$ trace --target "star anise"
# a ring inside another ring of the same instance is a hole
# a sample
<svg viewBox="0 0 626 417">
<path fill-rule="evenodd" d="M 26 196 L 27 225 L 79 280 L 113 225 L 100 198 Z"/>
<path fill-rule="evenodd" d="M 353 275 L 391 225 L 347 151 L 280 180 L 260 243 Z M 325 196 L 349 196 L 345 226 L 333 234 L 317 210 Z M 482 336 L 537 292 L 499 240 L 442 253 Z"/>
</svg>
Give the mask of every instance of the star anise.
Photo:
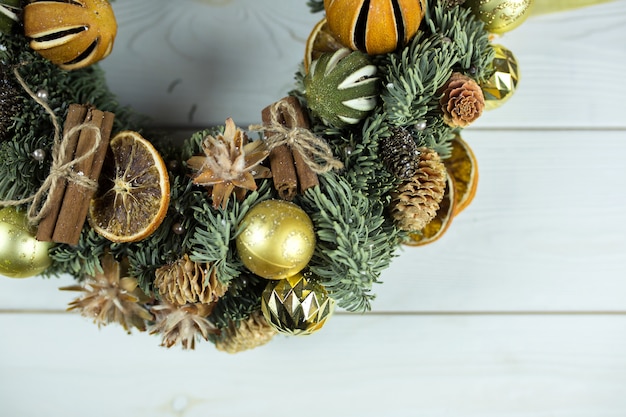
<svg viewBox="0 0 626 417">
<path fill-rule="evenodd" d="M 232 119 L 227 118 L 224 133 L 216 137 L 208 136 L 203 140 L 202 147 L 205 155 L 191 157 L 187 162 L 188 166 L 196 172 L 193 180 L 195 184 L 211 188 L 212 203 L 215 208 L 221 207 L 226 208 L 230 195 L 234 192 L 236 197 L 241 201 L 244 197 L 248 190 L 253 191 L 257 189 L 255 179 L 271 177 L 270 169 L 259 164 L 270 154 L 263 141 L 259 140 L 250 142 L 244 132 L 237 128 Z"/>
</svg>

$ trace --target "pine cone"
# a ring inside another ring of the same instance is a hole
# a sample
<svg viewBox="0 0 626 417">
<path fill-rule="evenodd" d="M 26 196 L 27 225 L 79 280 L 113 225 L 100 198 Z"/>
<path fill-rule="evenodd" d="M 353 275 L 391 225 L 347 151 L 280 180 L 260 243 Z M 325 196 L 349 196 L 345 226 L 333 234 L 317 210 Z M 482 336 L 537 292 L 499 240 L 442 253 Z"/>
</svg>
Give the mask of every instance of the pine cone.
<svg viewBox="0 0 626 417">
<path fill-rule="evenodd" d="M 177 344 L 181 345 L 183 349 L 189 349 L 193 350 L 195 347 L 196 339 L 201 338 L 208 341 L 209 334 L 215 334 L 219 332 L 217 329 L 206 317 L 210 315 L 212 311 L 212 307 L 204 304 L 190 304 L 183 306 L 177 306 L 167 303 L 164 303 L 151 306 L 151 311 L 155 317 L 154 323 L 151 327 L 150 334 L 160 334 L 162 338 L 161 346 L 169 348 Z"/>
<path fill-rule="evenodd" d="M 454 72 L 443 88 L 442 93 L 443 95 L 440 100 L 440 104 L 443 115 L 444 122 L 451 127 L 465 127 L 472 123 L 481 115 L 485 105 L 483 93 L 480 86 L 471 78 L 461 73 Z"/>
<path fill-rule="evenodd" d="M 181 305 L 197 303 L 209 304 L 214 302 L 226 292 L 227 288 L 219 282 L 216 275 L 215 268 L 210 268 L 210 264 L 199 264 L 190 260 L 186 253 L 183 257 L 172 264 L 164 266 L 156 270 L 154 285 L 158 290 L 160 295 L 167 301 L 176 305 Z"/>
<path fill-rule="evenodd" d="M 230 353 L 236 353 L 258 347 L 265 344 L 271 340 L 277 333 L 267 322 L 260 311 L 257 311 L 252 313 L 248 319 L 240 321 L 238 324 L 232 321 L 227 329 L 222 330 L 222 335 L 223 339 L 216 342 L 216 349 Z"/>
<path fill-rule="evenodd" d="M 17 84 L 13 81 L 12 76 L 9 71 L 4 65 L 0 65 L 0 143 L 8 139 L 7 134 L 8 129 L 12 126 L 13 122 L 12 117 L 18 114 L 21 102 L 21 98 Z"/>
<path fill-rule="evenodd" d="M 447 171 L 438 154 L 433 150 L 426 148 L 419 148 L 420 154 L 417 173 L 410 179 L 402 183 L 395 192 L 391 192 L 391 214 L 396 224 L 400 229 L 408 231 L 418 231 L 423 229 L 435 216 L 444 195 L 446 185 Z"/>
<path fill-rule="evenodd" d="M 380 143 L 380 154 L 384 164 L 389 171 L 398 178 L 403 180 L 407 180 L 413 177 L 418 169 L 419 159 L 419 153 L 417 145 L 413 137 L 409 131 L 403 128 L 394 128 L 390 137 L 383 139 Z"/>
</svg>

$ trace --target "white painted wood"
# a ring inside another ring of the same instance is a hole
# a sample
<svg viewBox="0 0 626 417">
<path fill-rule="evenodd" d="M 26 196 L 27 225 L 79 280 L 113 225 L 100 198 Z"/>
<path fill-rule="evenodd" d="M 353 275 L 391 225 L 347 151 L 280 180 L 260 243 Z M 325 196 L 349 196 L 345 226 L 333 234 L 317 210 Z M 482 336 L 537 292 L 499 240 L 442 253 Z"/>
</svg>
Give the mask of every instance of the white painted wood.
<svg viewBox="0 0 626 417">
<path fill-rule="evenodd" d="M 374 309 L 383 315 L 335 315 L 320 333 L 306 338 L 278 337 L 267 346 L 234 356 L 217 352 L 206 342 L 195 352 L 160 349 L 158 338 L 142 334 L 126 335 L 119 326 L 98 329 L 90 321 L 75 314 L 57 314 L 75 294 L 58 291 L 56 287 L 73 283 L 69 278 L 15 280 L 0 278 L 0 416 L 79 416 L 279 416 L 286 415 L 472 417 L 623 417 L 626 413 L 626 251 L 626 123 L 623 114 L 626 86 L 621 80 L 626 61 L 626 1 L 620 0 L 603 5 L 560 14 L 536 17 L 497 40 L 517 54 L 523 77 L 516 95 L 501 108 L 488 113 L 463 134 L 479 159 L 481 179 L 475 202 L 457 218 L 443 240 L 422 248 L 407 248 L 383 275 Z M 113 55 L 103 62 L 111 86 L 123 103 L 129 104 L 167 126 L 189 128 L 221 123 L 231 115 L 240 126 L 258 121 L 261 108 L 286 94 L 303 53 L 306 35 L 321 16 L 309 14 L 304 0 L 118 0 L 114 3 L 120 28 Z M 46 314 L 32 314 L 32 310 L 51 310 Z"/>
<path fill-rule="evenodd" d="M 103 63 L 112 89 L 120 95 L 120 100 L 155 118 L 158 124 L 179 126 L 223 124 L 227 116 L 244 125 L 259 122 L 262 108 L 285 95 L 293 86 L 293 76 L 303 58 L 305 41 L 315 23 L 322 18 L 322 14 L 310 14 L 304 0 L 281 0 L 269 1 L 247 0 L 218 1 L 196 0 L 119 0 L 114 3 L 120 26 L 114 52 Z M 518 92 L 505 106 L 486 115 L 478 122 L 477 126 L 520 127 L 625 127 L 622 97 L 626 96 L 626 85 L 621 82 L 626 53 L 623 43 L 626 38 L 626 1 L 617 1 L 597 6 L 553 15 L 533 16 L 519 28 L 495 40 L 513 51 L 520 63 L 522 78 Z"/>
<path fill-rule="evenodd" d="M 0 330 L 4 336 L 0 348 L 0 407 L 3 416 L 36 417 L 45 416 L 86 417 L 130 416 L 134 417 L 259 416 L 376 416 L 483 417 L 504 416 L 527 417 L 621 417 L 626 414 L 626 317 L 622 316 L 454 316 L 432 317 L 400 316 L 336 316 L 323 331 L 312 336 L 297 338 L 280 337 L 263 347 L 236 355 L 222 353 L 203 343 L 195 352 L 159 348 L 157 339 L 144 334 L 128 336 L 119 328 L 98 329 L 78 316 L 0 315 Z"/>
</svg>

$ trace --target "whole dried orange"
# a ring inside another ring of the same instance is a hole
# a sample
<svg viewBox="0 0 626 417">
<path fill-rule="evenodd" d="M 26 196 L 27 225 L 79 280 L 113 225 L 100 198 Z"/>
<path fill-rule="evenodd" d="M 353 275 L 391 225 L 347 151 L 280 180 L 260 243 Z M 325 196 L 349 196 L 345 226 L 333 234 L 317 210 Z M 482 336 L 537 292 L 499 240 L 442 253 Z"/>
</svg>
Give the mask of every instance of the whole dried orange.
<svg viewBox="0 0 626 417">
<path fill-rule="evenodd" d="M 167 168 L 162 158 L 150 142 L 143 138 L 138 132 L 124 131 L 117 134 L 110 142 L 110 152 L 100 177 L 98 190 L 90 203 L 88 220 L 95 231 L 112 242 L 134 242 L 145 238 L 154 232 L 162 222 L 167 212 L 170 198 L 170 188 Z"/>
<path fill-rule="evenodd" d="M 458 135 L 452 141 L 451 157 L 443 161 L 449 174 L 454 178 L 456 206 L 454 214 L 456 216 L 470 204 L 474 198 L 477 190 L 479 174 L 477 161 L 473 152 L 466 142 Z"/>
<path fill-rule="evenodd" d="M 404 243 L 409 246 L 422 246 L 433 242 L 439 239 L 446 231 L 450 225 L 454 216 L 456 203 L 455 196 L 455 189 L 454 180 L 448 173 L 445 192 L 439 208 L 435 216 L 421 231 L 409 234 Z"/>
<path fill-rule="evenodd" d="M 324 53 L 330 52 L 334 52 L 344 47 L 330 32 L 328 26 L 326 19 L 324 18 L 315 25 L 308 38 L 306 44 L 304 60 L 304 66 L 305 72 L 307 72 L 311 63 Z"/>
</svg>

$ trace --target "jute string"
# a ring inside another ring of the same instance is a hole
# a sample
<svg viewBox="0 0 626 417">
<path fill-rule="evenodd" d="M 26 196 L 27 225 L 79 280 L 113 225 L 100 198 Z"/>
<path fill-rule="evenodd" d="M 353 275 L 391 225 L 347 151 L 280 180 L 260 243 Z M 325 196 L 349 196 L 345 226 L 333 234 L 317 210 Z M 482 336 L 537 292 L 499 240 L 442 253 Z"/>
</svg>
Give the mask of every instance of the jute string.
<svg viewBox="0 0 626 417">
<path fill-rule="evenodd" d="M 314 135 L 310 130 L 300 127 L 286 127 L 280 120 L 281 113 L 285 111 L 292 120 L 297 120 L 297 113 L 294 107 L 282 101 L 273 104 L 270 109 L 270 120 L 268 125 L 253 125 L 248 128 L 253 131 L 262 131 L 266 136 L 264 140 L 267 146 L 270 151 L 275 148 L 282 145 L 288 145 L 294 150 L 300 153 L 304 161 L 314 172 L 319 174 L 328 172 L 333 169 L 340 169 L 344 166 L 339 160 L 335 159 L 329 146 L 324 140 Z"/>
<path fill-rule="evenodd" d="M 93 192 L 97 187 L 97 182 L 89 178 L 83 173 L 74 171 L 73 166 L 91 157 L 97 150 L 102 140 L 100 128 L 92 123 L 83 123 L 73 127 L 61 137 L 61 129 L 54 113 L 48 104 L 31 90 L 19 73 L 18 69 L 14 67 L 14 74 L 22 87 L 37 103 L 41 105 L 49 116 L 54 128 L 54 135 L 52 153 L 52 162 L 49 174 L 37 192 L 29 197 L 17 200 L 0 201 L 0 206 L 16 206 L 31 203 L 26 217 L 32 226 L 38 223 L 48 214 L 52 204 L 49 197 L 54 194 L 56 189 L 64 184 L 64 181 L 75 184 Z M 83 130 L 93 130 L 95 134 L 94 142 L 86 153 L 65 163 L 68 151 L 67 146 L 69 137 Z"/>
</svg>

